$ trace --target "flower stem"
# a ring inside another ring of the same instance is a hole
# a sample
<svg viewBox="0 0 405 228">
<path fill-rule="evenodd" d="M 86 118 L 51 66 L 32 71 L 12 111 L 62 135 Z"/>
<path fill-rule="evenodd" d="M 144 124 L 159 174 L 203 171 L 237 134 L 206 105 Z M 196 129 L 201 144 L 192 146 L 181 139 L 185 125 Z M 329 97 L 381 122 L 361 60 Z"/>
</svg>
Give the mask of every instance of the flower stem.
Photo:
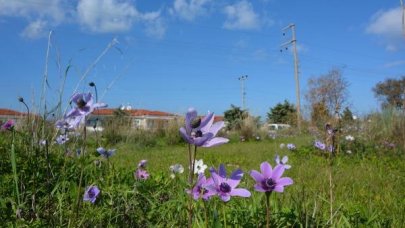
<svg viewBox="0 0 405 228">
<path fill-rule="evenodd" d="M 83 166 L 81 163 L 80 167 L 81 165 L 81 171 L 79 181 L 79 183 L 77 195 L 77 200 L 76 204 L 77 202 L 76 208 L 75 219 L 79 218 L 78 217 L 79 210 L 81 201 L 80 202 L 81 193 L 81 189 L 83 174 Z"/>
<path fill-rule="evenodd" d="M 192 168 L 191 173 L 191 183 L 193 186 L 193 180 L 195 168 L 195 163 L 197 150 L 197 146 L 195 146 L 194 151 L 193 157 L 192 160 L 193 160 L 191 170 Z"/>
<path fill-rule="evenodd" d="M 266 197 L 266 228 L 269 228 L 270 226 L 270 198 L 271 192 L 267 192 L 265 193 Z"/>
<path fill-rule="evenodd" d="M 20 204 L 20 196 L 18 186 L 18 180 L 17 171 L 16 162 L 15 147 L 14 142 L 15 144 L 15 131 L 16 130 L 12 129 L 12 136 L 11 153 L 11 162 L 13 174 L 15 185 L 16 194 L 17 204 L 18 202 L 17 211 Z"/>
<path fill-rule="evenodd" d="M 88 118 L 84 117 L 84 121 L 83 134 L 83 138 L 82 151 L 83 157 L 85 154 L 86 145 L 87 135 L 87 129 L 86 127 L 87 119 Z"/>
<path fill-rule="evenodd" d="M 192 145 L 188 144 L 189 160 L 189 168 L 190 166 L 188 180 L 189 184 L 189 188 L 192 190 L 193 175 L 193 171 L 191 167 L 195 165 L 193 165 L 193 162 L 194 164 L 192 155 L 191 146 Z M 192 227 L 193 213 L 193 207 L 192 203 L 193 197 L 192 199 L 192 194 L 189 195 L 188 204 L 188 228 L 190 228 Z"/>
<path fill-rule="evenodd" d="M 224 224 L 224 228 L 228 227 L 227 226 L 226 216 L 226 212 L 225 208 L 226 204 L 224 202 L 222 208 L 222 209 Z"/>
<path fill-rule="evenodd" d="M 188 145 L 189 161 L 189 167 L 193 166 L 192 165 L 192 157 L 191 146 L 189 143 Z M 192 175 L 191 171 L 192 172 L 190 168 L 188 179 L 189 184 L 191 185 L 192 183 Z"/>
<path fill-rule="evenodd" d="M 330 158 L 329 167 L 329 187 L 330 203 L 330 221 L 332 225 L 333 223 L 333 190 L 332 173 L 332 161 Z"/>
<path fill-rule="evenodd" d="M 208 228 L 208 223 L 207 208 L 206 203 L 203 199 L 204 214 L 205 222 L 205 228 Z"/>
</svg>

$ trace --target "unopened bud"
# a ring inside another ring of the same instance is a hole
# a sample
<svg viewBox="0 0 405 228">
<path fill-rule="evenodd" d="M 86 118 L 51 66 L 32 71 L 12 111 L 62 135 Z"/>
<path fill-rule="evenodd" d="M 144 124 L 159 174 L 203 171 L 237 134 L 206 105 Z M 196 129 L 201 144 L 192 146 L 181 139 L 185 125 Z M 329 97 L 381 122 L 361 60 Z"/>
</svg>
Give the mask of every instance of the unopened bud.
<svg viewBox="0 0 405 228">
<path fill-rule="evenodd" d="M 94 87 L 95 85 L 95 83 L 94 82 L 90 82 L 89 85 L 90 87 Z"/>
<path fill-rule="evenodd" d="M 24 101 L 23 97 L 18 97 L 18 101 L 20 102 L 24 102 Z"/>
</svg>

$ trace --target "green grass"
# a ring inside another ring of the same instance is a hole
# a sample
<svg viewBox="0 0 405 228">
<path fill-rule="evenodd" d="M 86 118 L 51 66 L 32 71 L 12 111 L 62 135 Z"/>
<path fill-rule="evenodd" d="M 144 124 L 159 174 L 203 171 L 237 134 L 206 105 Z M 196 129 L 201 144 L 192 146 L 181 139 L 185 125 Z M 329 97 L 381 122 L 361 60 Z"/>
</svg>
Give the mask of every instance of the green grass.
<svg viewBox="0 0 405 228">
<path fill-rule="evenodd" d="M 272 141 L 246 142 L 236 142 L 212 148 L 198 148 L 197 159 L 203 159 L 207 165 L 217 167 L 221 163 L 226 164 L 229 171 L 239 167 L 246 172 L 243 185 L 253 191 L 253 182 L 247 172 L 253 169 L 259 170 L 260 163 L 267 160 L 273 165 L 275 154 L 288 155 L 292 168 L 284 173 L 294 180 L 294 185 L 287 187 L 285 193 L 276 196 L 284 207 L 299 210 L 306 210 L 308 214 L 314 214 L 327 218 L 329 208 L 329 193 L 328 164 L 327 159 L 317 152 L 305 150 L 305 146 L 310 145 L 310 137 L 279 139 Z M 334 213 L 336 213 L 336 220 L 352 219 L 351 224 L 365 220 L 371 223 L 376 220 L 382 223 L 386 220 L 392 221 L 396 224 L 402 224 L 405 220 L 405 176 L 404 157 L 388 156 L 383 157 L 374 155 L 364 156 L 342 154 L 334 159 L 333 170 L 334 198 Z M 187 165 L 187 146 L 160 147 L 145 149 L 138 149 L 127 144 L 118 145 L 118 153 L 112 160 L 117 168 L 130 172 L 134 170 L 139 160 L 146 158 L 149 162 L 149 169 L 152 174 L 162 172 L 169 175 L 169 166 L 176 163 Z M 295 143 L 298 148 L 297 152 L 279 148 L 279 143 Z"/>
<path fill-rule="evenodd" d="M 7 225 L 28 226 L 103 226 L 181 227 L 187 225 L 187 195 L 183 192 L 187 187 L 187 172 L 188 156 L 186 144 L 167 146 L 159 142 L 151 147 L 141 146 L 137 143 L 122 143 L 106 148 L 117 148 L 116 154 L 108 160 L 99 156 L 95 151 L 95 144 L 90 140 L 87 156 L 83 157 L 69 156 L 64 155 L 64 147 L 56 145 L 50 146 L 49 167 L 43 148 L 37 147 L 33 153 L 25 153 L 29 150 L 22 137 L 15 140 L 16 164 L 18 173 L 21 204 L 15 199 L 15 186 L 10 184 L 14 178 L 10 161 L 10 135 L 4 133 L 0 139 L 1 167 L 0 208 L 3 212 L 0 217 Z M 251 169 L 259 170 L 260 163 L 267 161 L 274 165 L 274 155 L 288 155 L 292 168 L 283 174 L 294 179 L 294 184 L 286 187 L 284 193 L 271 195 L 271 224 L 277 227 L 307 227 L 326 226 L 330 219 L 329 182 L 329 163 L 325 156 L 313 148 L 311 136 L 301 136 L 259 141 L 241 142 L 232 141 L 227 144 L 211 148 L 198 148 L 197 159 L 203 159 L 208 166 L 218 167 L 222 162 L 226 165 L 228 172 L 240 167 L 246 173 L 239 187 L 248 188 L 252 193 L 252 197 L 248 198 L 233 197 L 226 205 L 216 197 L 206 203 L 207 213 L 211 226 L 224 223 L 223 207 L 225 206 L 227 225 L 237 227 L 261 227 L 265 224 L 264 195 L 253 190 L 254 181 L 248 173 Z M 333 166 L 333 225 L 340 227 L 399 227 L 405 223 L 405 173 L 404 156 L 396 153 L 382 155 L 377 151 L 371 152 L 368 148 L 361 153 L 341 154 L 334 159 Z M 81 201 L 84 189 L 92 184 L 99 186 L 102 192 L 101 196 L 94 205 L 86 202 L 76 204 L 77 198 Z M 151 178 L 145 181 L 135 181 L 132 175 L 141 159 L 147 159 Z M 204 207 L 201 201 L 195 203 L 195 227 L 202 227 L 204 223 Z M 169 166 L 178 163 L 183 164 L 186 172 L 174 179 L 169 178 Z M 279 148 L 280 143 L 295 143 L 298 149 L 294 151 Z M 16 208 L 20 208 L 21 220 L 15 217 Z M 83 168 L 83 184 L 79 186 L 80 173 Z M 73 147 L 78 145 L 72 144 L 67 147 Z"/>
</svg>

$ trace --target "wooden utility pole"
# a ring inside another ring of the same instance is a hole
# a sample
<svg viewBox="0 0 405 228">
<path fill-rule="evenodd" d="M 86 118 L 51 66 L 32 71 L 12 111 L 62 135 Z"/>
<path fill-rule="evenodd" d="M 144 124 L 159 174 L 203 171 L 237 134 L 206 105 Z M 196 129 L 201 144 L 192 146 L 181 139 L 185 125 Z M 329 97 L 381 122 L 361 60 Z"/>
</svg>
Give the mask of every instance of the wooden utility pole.
<svg viewBox="0 0 405 228">
<path fill-rule="evenodd" d="M 242 106 L 242 110 L 245 110 L 246 108 L 246 94 L 245 90 L 244 81 L 247 80 L 248 76 L 247 75 L 243 75 L 245 76 L 242 76 L 238 78 L 241 83 L 241 94 Z"/>
<path fill-rule="evenodd" d="M 301 132 L 301 123 L 300 102 L 300 87 L 299 80 L 298 59 L 296 43 L 297 41 L 296 42 L 295 24 L 289 24 L 289 25 L 282 29 L 283 33 L 284 36 L 286 31 L 287 30 L 291 29 L 292 35 L 292 39 L 282 44 L 281 47 L 282 48 L 288 49 L 288 46 L 292 45 L 293 46 L 294 64 L 294 71 L 296 86 L 296 96 L 297 102 L 296 100 L 297 118 L 297 125 L 300 132 Z M 283 49 L 279 50 L 282 51 L 282 50 Z"/>
</svg>

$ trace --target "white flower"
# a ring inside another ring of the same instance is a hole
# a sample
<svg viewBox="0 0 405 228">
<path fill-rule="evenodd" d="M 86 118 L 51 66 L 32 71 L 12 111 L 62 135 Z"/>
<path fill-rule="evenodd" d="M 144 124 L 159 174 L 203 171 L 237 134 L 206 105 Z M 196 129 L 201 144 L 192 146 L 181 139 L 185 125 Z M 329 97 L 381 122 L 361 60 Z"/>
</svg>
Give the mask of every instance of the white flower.
<svg viewBox="0 0 405 228">
<path fill-rule="evenodd" d="M 348 141 L 354 141 L 354 137 L 350 135 L 348 135 L 344 138 Z"/>
<path fill-rule="evenodd" d="M 204 164 L 202 159 L 195 161 L 194 172 L 194 174 L 202 174 L 206 171 L 204 170 L 207 169 L 207 165 Z"/>
<path fill-rule="evenodd" d="M 280 156 L 278 155 L 276 155 L 275 161 L 277 164 L 278 166 L 279 164 L 283 165 L 286 170 L 291 168 L 291 165 L 286 164 L 288 161 L 288 157 L 286 156 L 284 156 L 281 160 L 280 162 Z"/>
<path fill-rule="evenodd" d="M 283 143 L 280 144 L 280 149 L 281 149 L 285 148 L 285 144 Z"/>
<path fill-rule="evenodd" d="M 170 167 L 170 171 L 172 172 L 170 176 L 172 178 L 174 178 L 177 173 L 181 174 L 182 173 L 184 172 L 184 167 L 180 164 L 176 164 L 171 166 Z"/>
<path fill-rule="evenodd" d="M 39 143 L 40 146 L 44 146 L 48 143 L 47 142 L 44 138 L 44 140 L 40 140 Z"/>
<path fill-rule="evenodd" d="M 352 151 L 351 150 L 347 150 L 346 153 L 348 154 L 352 154 Z"/>
</svg>

